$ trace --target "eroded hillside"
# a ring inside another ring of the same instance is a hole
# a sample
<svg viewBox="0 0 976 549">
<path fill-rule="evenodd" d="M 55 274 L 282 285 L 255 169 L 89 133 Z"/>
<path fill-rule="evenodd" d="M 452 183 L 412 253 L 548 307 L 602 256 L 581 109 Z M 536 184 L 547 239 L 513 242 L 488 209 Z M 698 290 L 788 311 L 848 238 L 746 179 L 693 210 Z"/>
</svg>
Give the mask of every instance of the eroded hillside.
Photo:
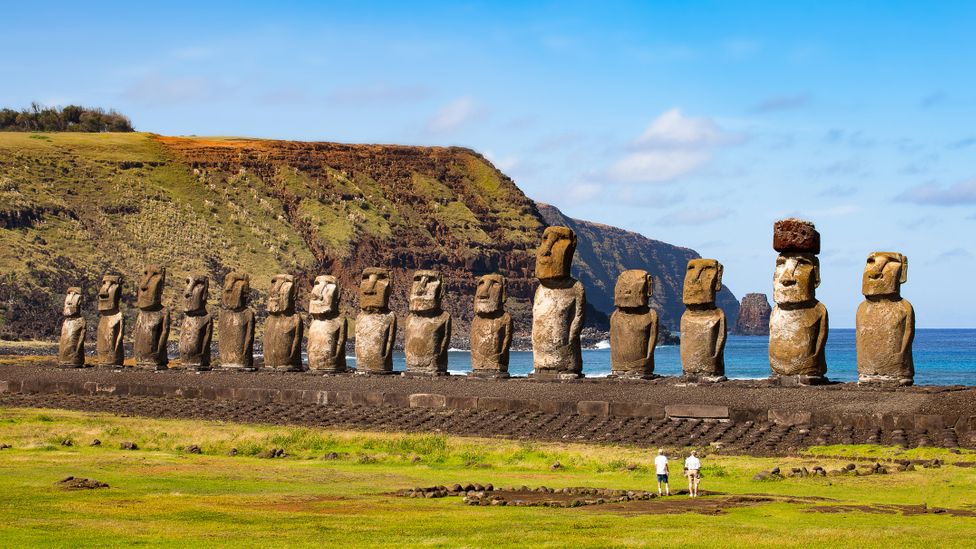
<svg viewBox="0 0 976 549">
<path fill-rule="evenodd" d="M 535 247 L 547 222 L 537 206 L 508 178 L 477 153 L 461 148 L 354 145 L 228 138 L 178 138 L 141 134 L 0 133 L 0 324 L 0 338 L 39 338 L 55 336 L 65 287 L 82 286 L 92 319 L 98 281 L 104 272 L 119 272 L 126 276 L 125 301 L 133 303 L 135 274 L 146 263 L 159 263 L 169 268 L 165 303 L 178 313 L 184 276 L 205 273 L 212 277 L 211 304 L 216 308 L 219 283 L 230 269 L 251 273 L 254 304 L 262 317 L 270 277 L 281 271 L 300 277 L 299 310 L 304 310 L 312 278 L 323 271 L 336 275 L 344 286 L 343 309 L 354 316 L 360 271 L 369 266 L 390 266 L 394 272 L 393 309 L 405 312 L 410 272 L 418 268 L 438 268 L 446 279 L 446 308 L 457 317 L 455 345 L 464 345 L 475 275 L 499 270 L 509 278 L 509 305 L 521 340 L 528 338 Z M 569 220 L 580 233 L 580 274 L 598 310 L 610 311 L 615 266 L 631 268 L 633 261 L 661 263 L 647 268 L 661 277 L 657 295 L 666 321 L 671 320 L 674 298 L 680 294 L 681 255 L 670 258 L 669 249 L 694 252 L 660 243 L 662 253 L 637 255 L 627 261 L 584 221 Z M 590 323 L 606 323 L 602 313 L 593 313 Z"/>
</svg>

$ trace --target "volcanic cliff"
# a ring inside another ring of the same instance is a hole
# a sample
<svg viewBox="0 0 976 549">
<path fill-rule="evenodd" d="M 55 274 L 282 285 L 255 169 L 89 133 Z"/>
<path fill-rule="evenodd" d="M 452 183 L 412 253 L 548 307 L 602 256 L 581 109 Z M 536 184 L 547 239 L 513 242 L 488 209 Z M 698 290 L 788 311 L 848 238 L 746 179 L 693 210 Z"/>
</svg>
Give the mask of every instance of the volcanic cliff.
<svg viewBox="0 0 976 549">
<path fill-rule="evenodd" d="M 769 324 L 771 312 L 771 307 L 765 294 L 761 293 L 750 293 L 745 295 L 742 299 L 738 314 L 735 321 L 732 333 L 736 335 L 746 335 L 769 336 Z"/>
<path fill-rule="evenodd" d="M 476 152 L 461 148 L 355 145 L 250 139 L 164 137 L 148 134 L 0 133 L 0 338 L 47 338 L 57 334 L 62 296 L 67 286 L 83 287 L 86 314 L 93 317 L 98 281 L 104 272 L 125 274 L 124 296 L 133 317 L 134 280 L 142 265 L 155 262 L 169 268 L 164 301 L 177 313 L 184 276 L 204 273 L 212 276 L 211 307 L 217 309 L 219 283 L 231 269 L 252 274 L 253 304 L 263 318 L 265 293 L 275 272 L 289 272 L 299 276 L 299 310 L 305 310 L 312 278 L 323 271 L 336 275 L 343 286 L 342 308 L 354 318 L 360 273 L 365 266 L 391 267 L 394 274 L 393 310 L 405 311 L 411 270 L 432 267 L 443 272 L 447 291 L 444 308 L 456 316 L 455 346 L 465 345 L 475 275 L 497 271 L 509 277 L 509 304 L 521 341 L 528 339 L 535 248 L 547 223 L 570 224 L 579 234 L 577 274 L 586 286 L 591 304 L 588 325 L 603 328 L 612 306 L 613 285 L 620 268 L 648 268 L 657 278 L 655 297 L 665 325 L 677 325 L 684 261 L 698 254 L 618 229 L 566 218 L 553 207 L 534 203 L 507 177 Z M 722 305 L 732 296 L 723 288 Z"/>
</svg>

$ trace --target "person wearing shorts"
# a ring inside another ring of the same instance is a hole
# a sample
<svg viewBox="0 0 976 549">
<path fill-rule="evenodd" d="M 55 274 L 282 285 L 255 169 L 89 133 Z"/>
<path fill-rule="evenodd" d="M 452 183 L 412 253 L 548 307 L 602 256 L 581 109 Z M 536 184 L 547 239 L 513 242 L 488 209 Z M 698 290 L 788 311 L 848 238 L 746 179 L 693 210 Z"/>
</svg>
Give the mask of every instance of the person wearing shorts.
<svg viewBox="0 0 976 549">
<path fill-rule="evenodd" d="M 668 475 L 668 459 L 664 454 L 663 449 L 659 449 L 657 455 L 654 460 L 656 470 L 659 496 L 662 495 L 662 483 L 666 491 L 667 495 L 670 496 L 670 491 Z"/>
<path fill-rule="evenodd" d="M 686 477 L 687 475 L 689 486 L 689 497 L 698 497 L 698 490 L 700 479 L 700 473 L 701 463 L 695 451 L 693 450 L 688 458 L 686 458 L 684 466 Z"/>
</svg>

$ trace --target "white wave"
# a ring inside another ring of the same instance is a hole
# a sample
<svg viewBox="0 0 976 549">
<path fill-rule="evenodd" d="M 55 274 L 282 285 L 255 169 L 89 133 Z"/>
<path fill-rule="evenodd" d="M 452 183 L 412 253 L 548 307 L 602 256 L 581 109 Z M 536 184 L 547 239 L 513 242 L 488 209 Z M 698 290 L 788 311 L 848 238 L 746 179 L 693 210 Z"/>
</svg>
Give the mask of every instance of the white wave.
<svg viewBox="0 0 976 549">
<path fill-rule="evenodd" d="M 468 349 L 454 348 L 450 348 L 449 347 L 448 352 L 470 352 L 470 350 Z"/>
<path fill-rule="evenodd" d="M 593 348 L 598 349 L 609 349 L 610 347 L 610 341 L 605 339 L 600 341 L 595 344 Z"/>
</svg>

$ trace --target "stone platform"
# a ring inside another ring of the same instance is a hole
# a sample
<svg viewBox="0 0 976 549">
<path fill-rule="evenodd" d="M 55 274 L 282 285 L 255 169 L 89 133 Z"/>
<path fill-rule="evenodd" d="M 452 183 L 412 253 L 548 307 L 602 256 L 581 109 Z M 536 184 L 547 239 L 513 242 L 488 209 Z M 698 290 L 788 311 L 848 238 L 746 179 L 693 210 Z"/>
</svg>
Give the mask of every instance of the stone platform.
<svg viewBox="0 0 976 549">
<path fill-rule="evenodd" d="M 0 366 L 0 405 L 60 407 L 141 415 L 316 425 L 390 430 L 437 431 L 468 435 L 658 445 L 708 444 L 751 453 L 784 453 L 814 444 L 867 443 L 976 447 L 976 387 L 927 387 L 885 388 L 840 384 L 812 387 L 777 387 L 762 381 L 732 381 L 716 384 L 684 384 L 672 377 L 649 380 L 586 379 L 558 382 L 516 378 L 504 380 L 474 379 L 456 376 L 429 378 L 386 376 L 323 375 L 275 372 L 211 372 L 74 369 L 9 364 Z"/>
</svg>

